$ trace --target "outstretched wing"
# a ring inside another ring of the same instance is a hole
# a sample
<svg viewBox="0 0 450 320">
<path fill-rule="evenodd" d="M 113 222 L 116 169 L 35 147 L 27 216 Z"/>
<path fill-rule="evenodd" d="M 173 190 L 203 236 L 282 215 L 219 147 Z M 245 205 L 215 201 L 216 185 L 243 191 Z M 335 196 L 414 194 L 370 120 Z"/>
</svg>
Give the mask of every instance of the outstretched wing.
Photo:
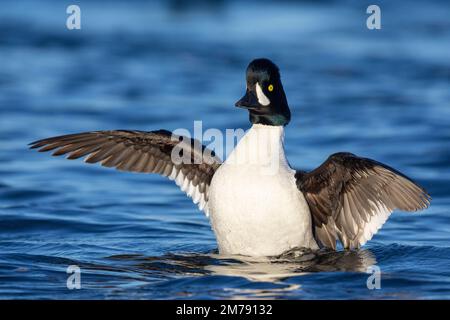
<svg viewBox="0 0 450 320">
<path fill-rule="evenodd" d="M 428 207 L 431 199 L 424 189 L 399 172 L 381 163 L 370 159 L 358 157 L 350 153 L 337 153 L 332 155 L 318 168 L 308 173 L 300 171 L 296 172 L 296 182 L 298 189 L 302 191 L 307 201 L 311 212 L 316 240 L 323 246 L 335 249 L 337 238 L 345 248 L 357 248 L 369 241 L 396 208 L 405 211 L 417 211 Z"/>
<path fill-rule="evenodd" d="M 66 159 L 76 159 L 87 156 L 84 162 L 91 163 L 100 162 L 102 166 L 113 167 L 125 171 L 148 173 L 158 173 L 174 181 L 208 216 L 207 202 L 208 198 L 208 189 L 213 175 L 222 162 L 215 156 L 212 151 L 201 145 L 199 141 L 181 136 L 174 135 L 169 131 L 163 130 L 147 132 L 140 131 L 112 130 L 110 131 L 97 131 L 59 136 L 35 141 L 30 144 L 32 149 L 39 148 L 40 152 L 55 150 L 53 156 L 68 155 Z M 177 154 L 176 161 L 174 161 L 172 150 Z"/>
</svg>

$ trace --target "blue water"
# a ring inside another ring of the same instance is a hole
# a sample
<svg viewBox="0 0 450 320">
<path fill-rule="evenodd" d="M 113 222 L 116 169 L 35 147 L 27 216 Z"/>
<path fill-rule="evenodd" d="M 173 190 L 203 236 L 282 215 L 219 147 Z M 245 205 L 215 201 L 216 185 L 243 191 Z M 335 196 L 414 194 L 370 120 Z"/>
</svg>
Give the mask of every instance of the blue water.
<svg viewBox="0 0 450 320">
<path fill-rule="evenodd" d="M 450 298 L 450 6 L 447 0 L 412 3 L 405 1 L 381 1 L 382 30 L 370 31 L 365 26 L 367 1 L 266 1 L 258 2 L 192 1 L 148 2 L 140 1 L 75 1 L 82 9 L 82 30 L 66 30 L 66 1 L 3 1 L 0 5 L 0 299 L 57 299 L 195 299 L 241 298 L 342 299 L 421 299 Z M 433 195 L 432 207 L 420 213 L 394 213 L 380 232 L 361 250 L 353 252 L 323 252 L 289 256 L 268 262 L 218 257 L 216 243 L 207 219 L 171 182 L 158 176 L 126 173 L 28 151 L 27 142 L 60 134 L 103 129 L 192 129 L 194 120 L 203 120 L 203 128 L 248 128 L 247 114 L 232 105 L 244 92 L 244 69 L 250 60 L 259 56 L 271 57 L 280 67 L 293 118 L 286 131 L 286 147 L 291 165 L 308 170 L 317 166 L 332 152 L 348 151 L 385 162 L 417 180 Z M 81 267 L 81 290 L 69 290 L 66 286 L 68 265 Z M 381 290 L 368 290 L 366 268 L 375 264 L 381 269 Z"/>
</svg>

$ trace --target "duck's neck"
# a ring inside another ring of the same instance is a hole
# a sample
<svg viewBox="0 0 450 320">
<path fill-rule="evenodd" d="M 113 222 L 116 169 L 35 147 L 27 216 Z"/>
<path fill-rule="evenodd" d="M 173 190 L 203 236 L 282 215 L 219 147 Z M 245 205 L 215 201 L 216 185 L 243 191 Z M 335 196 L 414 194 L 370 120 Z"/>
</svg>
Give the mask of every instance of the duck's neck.
<svg viewBox="0 0 450 320">
<path fill-rule="evenodd" d="M 247 137 L 248 140 L 254 143 L 255 146 L 264 150 L 277 151 L 281 148 L 283 148 L 284 136 L 284 126 L 278 126 L 259 124 L 253 124 L 246 134 L 244 138 Z"/>
<path fill-rule="evenodd" d="M 286 165 L 287 161 L 284 152 L 284 126 L 275 126 L 259 124 L 254 124 L 240 141 L 226 162 L 232 162 L 237 165 L 248 164 L 255 166 L 272 166 Z"/>
</svg>

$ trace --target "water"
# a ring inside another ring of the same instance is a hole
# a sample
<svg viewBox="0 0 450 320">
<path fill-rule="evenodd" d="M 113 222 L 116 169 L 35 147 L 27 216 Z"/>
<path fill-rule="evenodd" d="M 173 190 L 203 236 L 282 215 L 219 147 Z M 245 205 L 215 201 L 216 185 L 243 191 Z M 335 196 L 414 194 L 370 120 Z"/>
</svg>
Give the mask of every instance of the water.
<svg viewBox="0 0 450 320">
<path fill-rule="evenodd" d="M 82 10 L 82 31 L 65 30 L 65 3 L 54 1 L 1 1 L 0 19 L 0 299 L 99 299 L 108 298 L 163 299 L 224 298 L 393 299 L 450 298 L 450 195 L 450 85 L 450 5 L 444 0 L 411 5 L 405 1 L 382 1 L 382 30 L 372 32 L 365 28 L 366 1 L 233 2 L 181 1 L 164 2 L 118 1 L 105 6 L 101 1 L 77 1 Z M 36 139 L 67 133 L 103 129 L 193 129 L 193 120 L 203 120 L 203 128 L 249 128 L 246 113 L 232 106 L 244 91 L 244 70 L 251 58 L 267 56 L 279 64 L 294 118 L 286 130 L 287 152 L 292 165 L 305 169 L 315 168 L 332 152 L 348 151 L 385 162 L 419 181 L 434 197 L 430 209 L 416 214 L 395 213 L 371 242 L 360 251 L 294 254 L 271 261 L 250 261 L 237 257 L 220 257 L 207 219 L 171 182 L 157 176 L 132 174 L 55 158 L 27 150 L 26 144 Z M 76 264 L 82 269 L 81 290 L 66 289 L 67 266 Z M 368 290 L 366 268 L 375 264 L 381 268 L 381 290 Z"/>
</svg>

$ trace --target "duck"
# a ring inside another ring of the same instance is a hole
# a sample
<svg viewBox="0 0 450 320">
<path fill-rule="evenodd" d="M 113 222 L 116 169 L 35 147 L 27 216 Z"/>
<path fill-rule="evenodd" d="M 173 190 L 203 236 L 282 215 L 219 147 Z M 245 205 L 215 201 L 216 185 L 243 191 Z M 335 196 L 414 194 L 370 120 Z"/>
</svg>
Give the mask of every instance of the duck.
<svg viewBox="0 0 450 320">
<path fill-rule="evenodd" d="M 291 119 L 291 115 L 278 66 L 266 57 L 252 60 L 246 70 L 246 88 L 244 96 L 235 103 L 236 107 L 247 110 L 251 126 L 226 159 L 222 161 L 215 153 L 197 140 L 167 131 L 109 130 L 78 133 L 46 138 L 30 143 L 30 148 L 41 152 L 52 151 L 54 156 L 65 155 L 67 159 L 84 158 L 85 163 L 99 163 L 103 166 L 131 172 L 160 174 L 175 182 L 208 217 L 217 241 L 219 254 L 258 257 L 277 256 L 296 248 L 341 250 L 356 250 L 372 239 L 394 210 L 412 212 L 428 208 L 432 199 L 424 188 L 405 175 L 383 163 L 347 152 L 334 153 L 316 169 L 309 171 L 295 169 L 290 166 L 284 150 L 284 131 Z"/>
</svg>

